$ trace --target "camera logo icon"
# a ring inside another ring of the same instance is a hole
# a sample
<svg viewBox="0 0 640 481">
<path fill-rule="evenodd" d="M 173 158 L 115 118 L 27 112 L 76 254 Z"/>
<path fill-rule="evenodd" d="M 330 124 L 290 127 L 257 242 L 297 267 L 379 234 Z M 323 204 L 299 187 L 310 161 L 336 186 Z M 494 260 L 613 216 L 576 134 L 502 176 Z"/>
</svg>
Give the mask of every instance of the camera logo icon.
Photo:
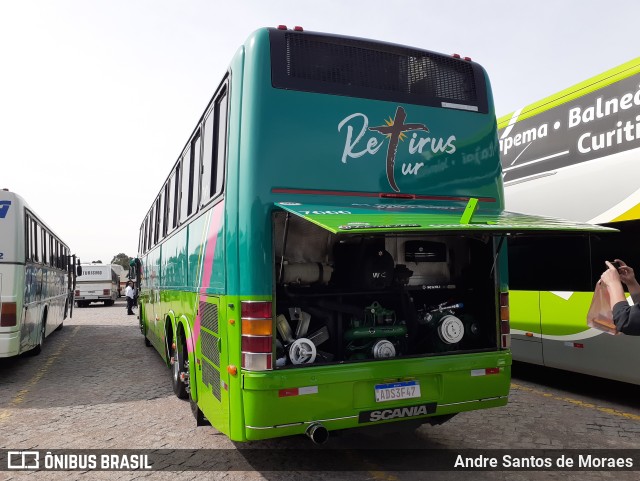
<svg viewBox="0 0 640 481">
<path fill-rule="evenodd" d="M 8 469 L 13 470 L 28 470 L 39 469 L 39 451 L 8 451 L 7 455 L 8 457 Z"/>
</svg>

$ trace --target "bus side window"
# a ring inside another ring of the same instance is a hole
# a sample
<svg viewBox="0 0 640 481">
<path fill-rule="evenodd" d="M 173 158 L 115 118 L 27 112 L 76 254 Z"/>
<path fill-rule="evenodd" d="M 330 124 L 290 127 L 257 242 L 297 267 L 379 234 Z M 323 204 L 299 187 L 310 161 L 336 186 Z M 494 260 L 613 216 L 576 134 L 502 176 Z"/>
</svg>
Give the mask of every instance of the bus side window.
<svg viewBox="0 0 640 481">
<path fill-rule="evenodd" d="M 202 161 L 201 198 L 201 205 L 203 205 L 222 191 L 224 171 L 224 161 L 226 153 L 227 95 L 226 94 L 226 85 L 215 99 L 213 109 L 209 111 L 205 120 L 204 133 L 204 149 Z"/>
<path fill-rule="evenodd" d="M 49 238 L 49 235 L 47 231 L 43 228 L 42 229 L 42 262 L 45 266 L 49 263 L 48 256 Z"/>
<path fill-rule="evenodd" d="M 154 243 L 156 244 L 163 238 L 160 234 L 162 230 L 162 224 L 164 208 L 163 201 L 163 194 L 161 193 L 156 201 L 155 219 L 154 236 Z"/>
<path fill-rule="evenodd" d="M 190 205 L 189 214 L 198 211 L 198 204 L 200 180 L 199 176 L 201 163 L 201 136 L 199 130 L 195 135 L 191 143 L 191 152 L 192 178 L 190 182 L 190 194 L 189 207 Z"/>
<path fill-rule="evenodd" d="M 149 223 L 148 236 L 148 247 L 150 250 L 153 245 L 153 231 L 155 214 L 155 210 L 156 209 L 152 208 L 148 219 Z"/>
<path fill-rule="evenodd" d="M 589 239 L 583 236 L 564 237 L 560 236 L 540 237 L 536 236 L 530 237 L 524 236 L 510 239 L 508 244 L 509 288 L 513 290 L 554 291 L 588 291 L 592 289 L 590 276 L 589 253 Z"/>
<path fill-rule="evenodd" d="M 169 218 L 169 214 L 171 203 L 171 188 L 170 190 L 171 182 L 171 178 L 165 185 L 163 190 L 164 202 L 164 208 L 162 214 L 162 223 L 163 227 L 162 232 L 162 236 L 164 237 L 168 234 L 170 221 Z"/>
<path fill-rule="evenodd" d="M 219 194 L 223 191 L 223 186 L 225 166 L 227 141 L 228 107 L 228 97 L 226 87 L 225 87 L 216 103 L 216 115 L 218 127 L 217 131 L 218 135 L 218 140 L 216 144 L 216 176 L 215 195 Z"/>
<path fill-rule="evenodd" d="M 190 194 L 190 186 L 192 179 L 192 165 L 191 148 L 189 147 L 182 158 L 181 184 L 180 201 L 180 216 L 179 218 L 182 223 L 190 214 L 192 207 L 190 204 L 191 199 Z"/>
<path fill-rule="evenodd" d="M 41 242 L 41 228 L 34 219 L 33 223 L 34 225 L 34 249 L 33 254 L 35 262 L 40 262 L 40 252 L 39 250 Z"/>
<path fill-rule="evenodd" d="M 31 260 L 31 222 L 29 216 L 25 214 L 25 260 L 27 261 Z"/>
<path fill-rule="evenodd" d="M 172 221 L 171 225 L 172 229 L 176 228 L 178 226 L 178 222 L 180 191 L 180 162 L 178 162 L 171 177 L 173 179 L 172 183 L 173 187 L 173 202 L 171 207 L 172 209 Z"/>
</svg>

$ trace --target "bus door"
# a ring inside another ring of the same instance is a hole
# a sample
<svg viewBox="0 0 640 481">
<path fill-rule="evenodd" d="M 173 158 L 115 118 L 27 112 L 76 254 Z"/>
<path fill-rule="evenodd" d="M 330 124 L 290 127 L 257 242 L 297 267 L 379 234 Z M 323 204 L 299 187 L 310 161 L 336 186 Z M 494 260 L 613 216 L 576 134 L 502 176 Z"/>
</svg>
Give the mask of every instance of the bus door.
<svg viewBox="0 0 640 481">
<path fill-rule="evenodd" d="M 221 306 L 220 297 L 200 295 L 196 326 L 200 324 L 200 332 L 196 339 L 196 351 L 198 358 L 196 374 L 197 378 L 197 384 L 192 379 L 191 385 L 197 385 L 198 405 L 212 425 L 221 432 L 229 434 L 229 375 L 226 369 L 228 362 L 228 353 L 225 324 L 222 320 L 227 316 L 221 316 Z"/>
</svg>

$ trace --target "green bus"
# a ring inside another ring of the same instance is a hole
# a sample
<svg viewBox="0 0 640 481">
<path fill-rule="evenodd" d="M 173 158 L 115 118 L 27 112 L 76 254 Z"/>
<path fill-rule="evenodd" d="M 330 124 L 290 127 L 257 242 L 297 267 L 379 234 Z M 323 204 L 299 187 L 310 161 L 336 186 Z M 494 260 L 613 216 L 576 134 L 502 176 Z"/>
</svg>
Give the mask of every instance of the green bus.
<svg viewBox="0 0 640 481">
<path fill-rule="evenodd" d="M 208 422 L 235 441 L 255 440 L 306 433 L 315 443 L 325 442 L 330 431 L 403 421 L 405 426 L 442 423 L 460 412 L 506 405 L 510 386 L 510 365 L 506 235 L 521 232 L 598 230 L 602 228 L 505 212 L 495 113 L 488 79 L 483 68 L 469 59 L 370 40 L 281 28 L 259 29 L 241 46 L 141 224 L 138 259 L 140 327 L 147 344 L 155 347 L 170 367 L 175 395 L 189 400 L 198 425 Z"/>
<path fill-rule="evenodd" d="M 596 283 L 606 268 L 605 260 L 621 259 L 640 273 L 640 252 L 637 243 L 640 232 L 640 190 L 637 176 L 640 151 L 640 57 L 632 60 L 500 118 L 498 122 L 507 209 L 531 214 L 554 216 L 616 228 L 620 233 L 606 235 L 517 237 L 509 240 L 509 278 L 511 307 L 512 351 L 516 360 L 640 385 L 640 374 L 628 367 L 640 363 L 640 338 L 622 335 L 614 336 L 587 326 L 586 319 Z M 551 271 L 549 266 L 562 266 L 561 271 Z"/>
</svg>

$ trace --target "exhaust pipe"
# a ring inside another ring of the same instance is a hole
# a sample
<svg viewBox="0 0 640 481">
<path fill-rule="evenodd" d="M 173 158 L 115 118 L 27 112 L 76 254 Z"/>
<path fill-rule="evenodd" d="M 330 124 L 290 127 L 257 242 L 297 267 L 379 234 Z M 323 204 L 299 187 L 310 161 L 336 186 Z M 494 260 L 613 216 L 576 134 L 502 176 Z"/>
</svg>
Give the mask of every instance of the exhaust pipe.
<svg viewBox="0 0 640 481">
<path fill-rule="evenodd" d="M 305 433 L 313 442 L 315 444 L 324 444 L 328 440 L 329 434 L 328 430 L 320 423 L 312 423 L 307 429 Z"/>
</svg>

